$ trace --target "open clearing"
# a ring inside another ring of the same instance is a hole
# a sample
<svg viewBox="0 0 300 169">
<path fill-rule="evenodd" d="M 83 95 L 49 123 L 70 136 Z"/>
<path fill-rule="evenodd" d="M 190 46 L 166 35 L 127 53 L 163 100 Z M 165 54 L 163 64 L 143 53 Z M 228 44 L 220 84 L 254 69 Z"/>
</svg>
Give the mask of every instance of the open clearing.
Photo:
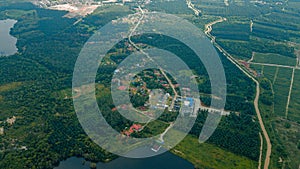
<svg viewBox="0 0 300 169">
<path fill-rule="evenodd" d="M 94 12 L 99 6 L 100 5 L 83 5 L 77 6 L 69 4 L 63 4 L 61 5 L 57 5 L 49 7 L 49 9 L 58 10 L 68 11 L 69 13 L 65 16 L 68 17 L 74 17 L 78 15 L 81 16 L 85 16 Z"/>
</svg>

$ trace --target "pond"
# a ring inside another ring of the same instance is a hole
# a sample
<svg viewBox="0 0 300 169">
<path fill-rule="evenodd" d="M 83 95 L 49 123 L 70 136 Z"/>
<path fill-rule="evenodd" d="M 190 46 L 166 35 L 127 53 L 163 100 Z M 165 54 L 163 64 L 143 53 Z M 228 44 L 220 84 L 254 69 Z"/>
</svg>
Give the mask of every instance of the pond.
<svg viewBox="0 0 300 169">
<path fill-rule="evenodd" d="M 16 46 L 17 40 L 17 38 L 13 37 L 10 33 L 11 27 L 12 29 L 17 22 L 16 20 L 8 19 L 6 20 L 0 20 L 0 56 L 9 56 L 15 54 L 17 51 L 18 50 Z"/>
<path fill-rule="evenodd" d="M 194 168 L 193 164 L 192 164 L 186 160 L 179 157 L 169 152 L 166 152 L 166 153 L 156 156 L 148 158 L 138 159 L 132 159 L 121 157 L 118 158 L 108 163 L 100 163 L 102 162 L 97 163 L 97 169 L 155 169 L 194 169 Z M 73 157 L 71 157 L 64 161 L 60 162 L 59 166 L 53 169 L 90 169 L 90 162 L 86 162 L 83 158 Z"/>
</svg>

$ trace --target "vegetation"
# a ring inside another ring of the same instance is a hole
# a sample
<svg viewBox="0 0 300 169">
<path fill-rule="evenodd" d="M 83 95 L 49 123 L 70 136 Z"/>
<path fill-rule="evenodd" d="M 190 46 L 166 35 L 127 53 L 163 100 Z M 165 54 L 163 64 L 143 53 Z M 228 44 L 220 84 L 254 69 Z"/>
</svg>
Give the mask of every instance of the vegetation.
<svg viewBox="0 0 300 169">
<path fill-rule="evenodd" d="M 108 22 L 133 12 L 135 6 L 130 3 L 124 6 L 103 6 L 74 26 L 77 19 L 63 18 L 66 12 L 41 9 L 29 3 L 7 4 L 0 0 L 0 19 L 12 18 L 18 20 L 11 33 L 18 38 L 17 46 L 20 52 L 7 58 L 0 58 L 0 121 L 4 128 L 4 135 L 0 135 L 0 168 L 52 168 L 60 161 L 71 156 L 81 156 L 93 162 L 111 160 L 117 157 L 101 149 L 87 137 L 78 122 L 72 104 L 71 88 L 72 74 L 75 62 L 82 46 L 85 42 L 95 31 Z M 226 17 L 227 21 L 213 26 L 212 34 L 216 36 L 216 40 L 227 52 L 240 59 L 247 61 L 255 51 L 254 62 L 281 64 L 295 66 L 295 43 L 299 43 L 299 2 L 295 0 L 285 2 L 281 5 L 272 0 L 267 0 L 265 5 L 248 1 L 229 1 L 230 6 L 226 7 L 223 1 L 200 0 L 193 0 L 195 6 L 202 11 L 201 17 L 194 16 L 194 12 L 187 8 L 185 1 L 176 0 L 171 2 L 160 0 L 151 3 L 145 6 L 151 10 L 172 13 L 188 19 L 203 30 L 205 24 L 214 20 L 219 16 Z M 199 134 L 208 112 L 201 112 L 189 136 L 172 151 L 194 163 L 196 167 L 203 168 L 257 168 L 260 142 L 258 135 L 260 131 L 252 104 L 255 91 L 255 84 L 225 58 L 220 55 L 226 73 L 228 94 L 225 109 L 234 112 L 230 115 L 223 117 L 220 125 L 206 144 L 199 144 L 196 138 Z M 296 69 L 295 77 L 287 119 L 285 119 L 285 111 L 290 84 L 292 69 L 266 66 L 249 65 L 261 73 L 259 80 L 261 87 L 260 108 L 272 141 L 272 159 L 270 168 L 297 168 L 299 163 L 299 104 L 299 73 Z M 96 96 L 102 112 L 108 123 L 120 132 L 133 123 L 124 118 L 117 112 L 111 111 L 114 107 L 110 93 L 110 81 L 117 65 L 130 54 L 124 41 L 111 50 L 106 61 L 113 64 L 104 64 L 99 68 L 96 81 L 102 85 L 96 85 Z M 209 77 L 203 65 L 189 48 L 177 40 L 160 35 L 150 35 L 132 37 L 135 42 L 145 43 L 150 47 L 156 47 L 170 51 L 180 57 L 198 76 L 198 84 L 202 102 L 206 105 L 210 105 L 211 98 Z M 140 133 L 134 133 L 136 137 L 148 137 L 161 133 L 168 123 L 176 118 L 178 113 L 165 111 L 157 121 L 148 124 L 144 131 Z M 132 102 L 138 107 L 144 104 L 147 99 L 132 95 Z M 148 88 L 158 88 L 152 78 L 144 78 Z M 11 125 L 4 121 L 13 116 L 17 117 L 15 123 Z M 252 31 L 249 26 L 251 19 L 254 23 Z M 284 162 L 278 162 L 280 157 Z M 153 37 L 150 42 L 149 36 Z"/>
<path fill-rule="evenodd" d="M 232 113 L 230 116 L 224 117 L 216 130 L 213 135 L 209 138 L 208 142 L 216 145 L 223 148 L 231 151 L 242 156 L 245 156 L 253 160 L 257 161 L 259 157 L 259 153 L 258 149 L 260 145 L 258 137 L 258 133 L 259 129 L 258 124 L 252 121 L 252 116 L 244 112 L 243 113 L 237 114 Z M 197 119 L 195 124 L 190 133 L 195 136 L 199 136 L 201 130 L 203 125 L 206 118 L 207 112 L 201 112 Z"/>
<path fill-rule="evenodd" d="M 277 54 L 260 53 L 255 53 L 253 61 L 254 62 L 262 63 L 275 64 L 283 65 L 294 66 L 296 65 L 296 60 L 297 59 L 284 56 Z"/>
<path fill-rule="evenodd" d="M 252 168 L 257 168 L 257 162 L 224 150 L 215 146 L 215 145 L 207 143 L 199 144 L 198 139 L 197 137 L 188 135 L 187 137 L 172 150 L 172 152 L 190 161 L 194 164 L 195 164 L 195 168 L 225 168 L 223 169 L 230 168 L 238 168 L 242 169 L 247 168 L 251 169 Z"/>
<path fill-rule="evenodd" d="M 79 124 L 72 105 L 72 100 L 69 93 L 71 86 L 72 73 L 75 61 L 82 46 L 89 36 L 90 32 L 84 29 L 84 25 L 73 26 L 75 20 L 61 17 L 66 13 L 59 11 L 54 11 L 38 8 L 28 3 L 5 6 L 1 6 L 0 15 L 2 19 L 10 18 L 17 19 L 18 21 L 11 33 L 18 38 L 17 46 L 20 52 L 13 56 L 6 58 L 0 58 L 0 73 L 1 71 L 0 82 L 1 89 L 0 116 L 2 122 L 9 118 L 16 116 L 16 122 L 12 125 L 4 124 L 5 135 L 0 135 L 1 144 L 0 149 L 0 168 L 52 168 L 65 158 L 72 156 L 81 156 L 93 162 L 102 161 L 106 161 L 117 157 L 106 152 L 93 142 L 87 137 Z M 114 17 L 118 17 L 107 13 L 102 15 L 103 19 L 107 16 Z M 100 79 L 105 78 L 110 74 L 97 77 Z M 94 24 L 94 27 L 98 27 L 102 25 Z M 108 66 L 105 72 L 110 72 Z M 15 15 L 5 16 L 6 13 Z M 15 9 L 19 12 L 14 13 Z M 87 19 L 94 17 L 90 16 Z"/>
</svg>

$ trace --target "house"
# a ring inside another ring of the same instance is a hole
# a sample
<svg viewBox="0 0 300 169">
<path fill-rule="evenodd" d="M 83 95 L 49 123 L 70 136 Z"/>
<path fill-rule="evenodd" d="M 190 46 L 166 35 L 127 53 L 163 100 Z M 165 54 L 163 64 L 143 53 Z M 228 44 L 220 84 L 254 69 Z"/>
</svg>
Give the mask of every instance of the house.
<svg viewBox="0 0 300 169">
<path fill-rule="evenodd" d="M 118 89 L 124 91 L 128 88 L 125 86 L 119 86 Z"/>
</svg>

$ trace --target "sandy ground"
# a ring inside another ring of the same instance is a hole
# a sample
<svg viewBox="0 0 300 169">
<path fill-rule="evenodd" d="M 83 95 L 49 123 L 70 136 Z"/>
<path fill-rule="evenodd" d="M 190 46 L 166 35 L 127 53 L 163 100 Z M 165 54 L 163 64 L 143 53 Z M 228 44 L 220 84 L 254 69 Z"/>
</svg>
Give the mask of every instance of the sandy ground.
<svg viewBox="0 0 300 169">
<path fill-rule="evenodd" d="M 69 4 L 64 4 L 60 5 L 56 5 L 49 7 L 49 9 L 58 10 L 68 11 L 69 13 L 65 16 L 67 17 L 84 16 L 85 16 L 94 12 L 100 5 L 77 5 L 77 6 Z"/>
</svg>

